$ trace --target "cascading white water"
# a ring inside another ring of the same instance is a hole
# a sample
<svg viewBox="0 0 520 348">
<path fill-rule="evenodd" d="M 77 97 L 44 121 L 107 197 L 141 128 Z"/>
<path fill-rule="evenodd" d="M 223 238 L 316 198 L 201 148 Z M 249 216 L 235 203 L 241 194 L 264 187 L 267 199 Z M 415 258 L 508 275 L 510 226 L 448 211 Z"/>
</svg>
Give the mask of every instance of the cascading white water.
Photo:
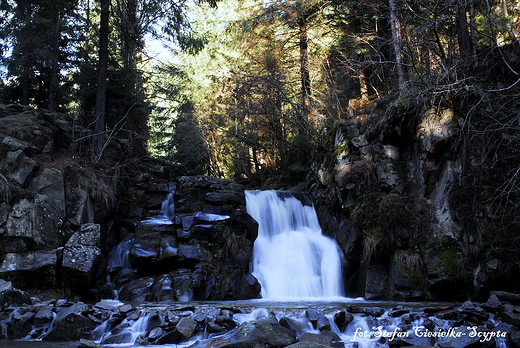
<svg viewBox="0 0 520 348">
<path fill-rule="evenodd" d="M 264 299 L 288 300 L 306 298 L 343 297 L 343 292 L 341 270 L 341 253 L 337 244 L 334 240 L 322 234 L 316 212 L 313 206 L 305 204 L 288 192 L 268 190 L 269 191 L 246 191 L 246 205 L 248 213 L 259 223 L 259 233 L 254 245 L 252 272 L 258 280 L 262 287 L 261 294 Z"/>
<path fill-rule="evenodd" d="M 172 188 L 166 198 L 162 203 L 162 208 L 161 210 L 162 216 L 170 220 L 172 220 L 174 216 L 175 207 L 174 202 L 174 198 L 175 188 Z"/>
</svg>

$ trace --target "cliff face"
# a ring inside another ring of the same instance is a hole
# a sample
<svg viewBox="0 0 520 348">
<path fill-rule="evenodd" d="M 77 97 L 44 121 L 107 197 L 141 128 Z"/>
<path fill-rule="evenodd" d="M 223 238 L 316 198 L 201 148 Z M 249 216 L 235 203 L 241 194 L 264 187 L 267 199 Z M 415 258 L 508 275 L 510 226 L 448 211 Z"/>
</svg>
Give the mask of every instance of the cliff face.
<svg viewBox="0 0 520 348">
<path fill-rule="evenodd" d="M 346 256 L 346 286 L 351 295 L 364 296 L 368 299 L 419 299 L 428 298 L 449 300 L 486 297 L 491 290 L 514 290 L 519 288 L 520 255 L 518 249 L 520 240 L 519 217 L 519 187 L 520 140 L 516 78 L 505 74 L 505 63 L 491 58 L 496 52 L 488 52 L 492 61 L 504 80 L 498 89 L 493 81 L 483 79 L 476 83 L 461 80 L 444 89 L 430 88 L 376 101 L 336 125 L 331 134 L 331 149 L 315 173 L 315 181 L 311 188 L 327 233 L 339 241 Z M 500 54 L 512 54 L 518 49 L 509 47 Z M 508 61 L 518 65 L 517 58 Z"/>
<path fill-rule="evenodd" d="M 115 288 L 128 301 L 157 301 L 255 298 L 259 296 L 259 283 L 247 272 L 258 226 L 245 210 L 244 187 L 229 180 L 190 175 L 185 169 L 158 159 L 132 157 L 127 139 L 112 139 L 101 164 L 94 165 L 89 159 L 89 131 L 76 126 L 63 116 L 18 105 L 0 105 L 0 279 L 12 282 L 13 287 L 28 291 L 78 296 L 85 300 L 113 297 Z M 141 223 L 161 210 L 161 204 L 175 186 L 176 215 L 166 224 Z M 129 267 L 111 263 L 111 252 L 124 239 L 128 240 Z M 106 283 L 109 275 L 112 283 Z"/>
</svg>

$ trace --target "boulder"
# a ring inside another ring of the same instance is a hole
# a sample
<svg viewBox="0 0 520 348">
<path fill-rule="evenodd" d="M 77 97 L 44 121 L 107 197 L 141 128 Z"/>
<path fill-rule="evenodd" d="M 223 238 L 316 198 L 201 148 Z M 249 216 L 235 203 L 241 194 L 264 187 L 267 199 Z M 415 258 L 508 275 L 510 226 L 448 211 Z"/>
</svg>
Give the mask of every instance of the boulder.
<svg viewBox="0 0 520 348">
<path fill-rule="evenodd" d="M 347 325 L 351 323 L 354 319 L 353 315 L 344 310 L 341 310 L 335 313 L 333 318 L 334 322 L 340 331 L 342 333 L 347 326 Z"/>
<path fill-rule="evenodd" d="M 228 333 L 223 335 L 214 337 L 206 340 L 199 341 L 188 347 L 193 348 L 211 348 L 238 347 L 255 347 L 266 346 L 275 348 L 278 347 L 285 347 L 296 342 L 296 338 L 290 330 L 283 327 L 274 319 L 268 319 L 262 318 L 253 321 L 244 323 L 235 329 Z"/>
<path fill-rule="evenodd" d="M 177 257 L 178 255 L 178 244 L 176 238 L 173 236 L 166 236 L 161 238 L 160 245 L 158 260 L 159 261 L 167 259 L 172 259 Z"/>
<path fill-rule="evenodd" d="M 151 300 L 151 287 L 156 280 L 152 277 L 144 277 L 131 281 L 126 285 L 122 288 L 119 294 L 119 299 L 122 301 L 135 302 L 137 303 L 149 301 Z"/>
<path fill-rule="evenodd" d="M 93 321 L 82 313 L 88 311 L 88 306 L 80 302 L 65 308 L 58 312 L 51 328 L 47 334 L 43 338 L 44 341 L 76 341 L 82 338 L 86 339 L 90 338 L 91 331 L 97 327 L 97 323 Z"/>
<path fill-rule="evenodd" d="M 31 297 L 27 292 L 23 291 L 17 289 L 12 286 L 12 282 L 0 279 L 0 308 L 6 307 L 11 305 L 14 306 L 28 305 L 32 303 Z"/>
<path fill-rule="evenodd" d="M 204 262 L 211 263 L 211 255 L 203 246 L 196 244 L 179 244 L 179 248 L 178 255 L 179 260 L 182 261 L 186 260 L 194 262 Z"/>
<path fill-rule="evenodd" d="M 56 271 L 58 259 L 58 254 L 62 252 L 58 249 L 47 251 L 31 251 L 23 253 L 10 253 L 6 255 L 0 269 L 0 277 L 10 280 L 17 288 L 32 289 L 43 289 L 54 288 L 56 285 Z"/>
<path fill-rule="evenodd" d="M 151 298 L 153 302 L 173 301 L 175 298 L 175 293 L 172 279 L 169 275 L 165 274 L 165 275 L 160 276 L 156 279 L 152 285 L 151 290 Z"/>
<path fill-rule="evenodd" d="M 95 274 L 98 266 L 99 258 L 101 254 L 100 244 L 101 230 L 100 225 L 90 223 L 82 226 L 80 230 L 69 239 L 64 248 L 62 267 L 62 271 L 63 281 L 65 285 L 74 290 L 77 294 L 88 295 L 88 290 L 94 287 Z"/>
<path fill-rule="evenodd" d="M 194 333 L 197 327 L 197 323 L 194 319 L 186 317 L 184 317 L 180 319 L 175 328 L 179 333 L 182 339 L 185 341 L 190 339 Z"/>
<path fill-rule="evenodd" d="M 26 186 L 36 170 L 39 164 L 36 161 L 25 156 L 24 151 L 20 149 L 16 151 L 9 151 L 5 159 L 5 169 L 7 173 L 7 177 L 12 180 L 23 186 Z"/>
<path fill-rule="evenodd" d="M 183 301 L 184 302 L 193 300 L 192 276 L 192 272 L 188 269 L 180 269 L 171 273 L 173 280 L 173 285 L 175 294 L 175 298 L 179 301 Z"/>
<path fill-rule="evenodd" d="M 364 297 L 368 300 L 379 300 L 388 298 L 388 273 L 385 266 L 380 264 L 370 265 L 367 271 L 366 278 L 365 293 Z"/>
<path fill-rule="evenodd" d="M 493 291 L 489 294 L 495 296 L 501 301 L 510 303 L 514 305 L 520 305 L 520 294 L 513 293 L 504 291 Z"/>
<path fill-rule="evenodd" d="M 65 197 L 64 178 L 63 174 L 60 170 L 53 168 L 46 168 L 31 180 L 28 186 L 28 190 L 33 193 L 48 196 L 50 201 L 54 202 L 55 206 L 59 209 L 62 214 L 65 215 L 66 207 Z"/>
<path fill-rule="evenodd" d="M 460 318 L 477 325 L 483 324 L 489 317 L 489 313 L 479 306 L 477 306 L 470 301 L 466 301 L 466 302 L 456 309 L 459 313 Z"/>
<path fill-rule="evenodd" d="M 39 327 L 46 324 L 50 323 L 53 320 L 54 316 L 53 306 L 49 304 L 45 305 L 43 305 L 38 307 L 36 314 L 35 314 L 33 323 L 35 327 Z"/>
<path fill-rule="evenodd" d="M 33 244 L 42 249 L 50 249 L 63 246 L 67 238 L 67 231 L 63 228 L 63 223 L 65 219 L 65 214 L 61 207 L 54 202 L 52 198 L 46 195 L 37 194 L 34 200 L 23 199 L 15 205 L 7 220 L 5 231 L 5 236 L 28 240 Z"/>
</svg>

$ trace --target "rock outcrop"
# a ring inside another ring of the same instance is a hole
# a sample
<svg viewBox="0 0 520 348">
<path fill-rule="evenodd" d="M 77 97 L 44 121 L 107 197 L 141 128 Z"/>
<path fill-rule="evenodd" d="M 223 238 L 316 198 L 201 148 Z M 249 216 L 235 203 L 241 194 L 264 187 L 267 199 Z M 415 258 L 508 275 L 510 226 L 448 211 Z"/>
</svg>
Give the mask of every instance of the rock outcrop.
<svg viewBox="0 0 520 348">
<path fill-rule="evenodd" d="M 257 233 L 258 225 L 245 210 L 244 187 L 231 181 L 198 175 L 200 176 L 180 176 L 176 182 L 163 185 L 163 191 L 156 189 L 143 190 L 137 201 L 142 202 L 148 197 L 148 202 L 142 205 L 153 211 L 158 208 L 161 202 L 154 197 L 159 196 L 164 200 L 175 185 L 173 204 L 175 216 L 168 218 L 151 218 L 138 221 L 131 237 L 126 243 L 128 249 L 120 251 L 128 256 L 129 264 L 110 268 L 116 286 L 121 288 L 119 299 L 126 301 L 180 301 L 222 299 L 246 299 L 259 297 L 260 287 L 257 280 L 249 273 L 249 263 Z M 123 219 L 132 220 L 130 215 Z"/>
<path fill-rule="evenodd" d="M 476 131 L 490 122 L 487 116 L 495 111 L 484 108 L 477 111 L 471 120 L 465 120 L 467 114 L 448 105 L 433 107 L 415 103 L 412 99 L 420 96 L 410 95 L 392 96 L 376 101 L 338 124 L 331 133 L 334 140 L 330 153 L 316 169 L 314 179 L 308 187 L 315 201 L 324 232 L 337 240 L 346 256 L 345 275 L 347 294 L 372 299 L 418 300 L 425 299 L 459 300 L 485 297 L 493 289 L 513 290 L 520 287 L 518 261 L 509 262 L 510 257 L 517 261 L 520 256 L 510 242 L 518 239 L 514 199 L 511 190 L 505 199 L 489 199 L 509 183 L 513 185 L 509 178 L 517 167 L 494 157 L 486 165 L 485 159 L 488 153 L 503 153 L 505 157 L 510 151 L 502 142 L 490 142 L 491 132 L 485 129 Z M 494 171 L 494 178 L 507 181 L 502 184 L 486 175 Z M 471 131 L 464 128 L 471 121 L 475 129 Z"/>
<path fill-rule="evenodd" d="M 116 163 L 108 168 L 96 167 L 80 158 L 86 154 L 88 136 L 75 141 L 75 134 L 88 134 L 88 130 L 75 126 L 59 115 L 16 105 L 0 107 L 0 248 L 0 277 L 9 281 L 18 288 L 42 291 L 63 289 L 86 300 L 113 296 L 114 288 L 120 289 L 125 301 L 163 301 L 254 298 L 259 296 L 259 284 L 249 272 L 248 266 L 257 232 L 257 224 L 245 211 L 244 187 L 231 181 L 202 176 L 189 176 L 186 170 L 162 160 L 147 158 L 124 158 L 125 142 L 114 139 L 107 151 L 107 161 Z M 169 213 L 168 221 L 157 224 L 149 219 L 160 212 L 162 203 L 175 186 L 175 210 Z M 122 242 L 127 246 L 128 265 L 108 260 Z M 108 273 L 112 276 L 113 284 L 104 284 Z M 115 151 L 117 156 L 109 157 Z"/>
</svg>

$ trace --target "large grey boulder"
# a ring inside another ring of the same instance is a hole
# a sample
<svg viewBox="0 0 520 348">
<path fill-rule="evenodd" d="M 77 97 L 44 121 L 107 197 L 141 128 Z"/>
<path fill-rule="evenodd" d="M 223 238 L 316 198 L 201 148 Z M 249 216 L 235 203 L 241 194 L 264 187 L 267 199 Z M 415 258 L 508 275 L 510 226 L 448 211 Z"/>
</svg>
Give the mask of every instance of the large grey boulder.
<svg viewBox="0 0 520 348">
<path fill-rule="evenodd" d="M 242 347 L 246 348 L 251 347 L 262 347 L 266 346 L 275 348 L 278 347 L 285 347 L 296 342 L 295 335 L 288 329 L 281 326 L 276 320 L 272 319 L 261 318 L 257 320 L 241 324 L 239 327 L 226 334 L 205 340 L 199 341 L 188 347 L 191 348 L 224 348 L 222 347 L 235 348 Z"/>
<path fill-rule="evenodd" d="M 0 278 L 6 279 L 12 281 L 17 288 L 26 289 L 41 289 L 56 287 L 56 271 L 59 254 L 61 250 L 56 249 L 47 251 L 31 251 L 23 253 L 10 253 L 6 255 L 0 269 Z"/>
<path fill-rule="evenodd" d="M 76 341 L 82 338 L 86 339 L 91 337 L 90 336 L 91 331 L 97 327 L 98 323 L 92 320 L 86 315 L 89 311 L 89 307 L 83 303 L 80 302 L 70 307 L 65 308 L 58 312 L 50 330 L 43 338 L 44 341 Z"/>
<path fill-rule="evenodd" d="M 8 178 L 14 181 L 23 186 L 26 186 L 29 181 L 39 165 L 36 161 L 25 156 L 22 149 L 20 149 L 16 151 L 9 151 L 5 159 L 5 169 L 7 173 Z"/>
<path fill-rule="evenodd" d="M 0 308 L 11 305 L 29 305 L 32 301 L 30 296 L 27 292 L 23 291 L 17 289 L 12 286 L 12 282 L 0 279 Z"/>
<path fill-rule="evenodd" d="M 52 197 L 45 195 L 37 194 L 34 200 L 23 199 L 14 206 L 7 220 L 5 231 L 5 236 L 26 240 L 42 249 L 53 249 L 63 246 L 67 238 L 67 231 L 63 228 L 63 224 L 65 217 L 63 207 L 55 203 Z"/>
<path fill-rule="evenodd" d="M 100 245 L 101 231 L 100 225 L 91 223 L 83 225 L 79 231 L 73 234 L 66 244 L 64 248 L 62 267 L 62 277 L 65 285 L 79 294 L 86 295 L 91 287 L 94 286 L 95 275 L 101 253 Z"/>
<path fill-rule="evenodd" d="M 28 186 L 28 191 L 38 194 L 44 195 L 49 197 L 50 201 L 54 202 L 55 205 L 64 216 L 66 210 L 65 193 L 63 173 L 59 170 L 54 168 L 45 168 L 42 172 L 35 176 L 30 182 Z"/>
</svg>

